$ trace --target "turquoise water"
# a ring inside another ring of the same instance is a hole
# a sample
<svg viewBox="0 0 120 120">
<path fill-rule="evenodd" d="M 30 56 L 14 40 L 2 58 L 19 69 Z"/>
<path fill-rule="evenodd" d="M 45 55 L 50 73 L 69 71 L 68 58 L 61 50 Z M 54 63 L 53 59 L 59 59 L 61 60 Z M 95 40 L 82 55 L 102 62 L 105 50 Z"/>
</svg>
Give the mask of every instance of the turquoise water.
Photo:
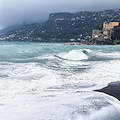
<svg viewBox="0 0 120 120">
<path fill-rule="evenodd" d="M 119 68 L 120 64 L 120 46 L 99 46 L 95 45 L 91 46 L 86 45 L 84 46 L 73 46 L 65 45 L 61 43 L 43 43 L 21 42 L 2 42 L 1 40 L 0 45 L 0 117 L 3 120 L 11 120 L 86 120 L 120 120 L 120 102 L 116 99 L 103 93 L 93 92 L 93 90 L 101 88 L 107 86 L 111 82 L 119 81 L 120 76 L 120 72 Z"/>
</svg>

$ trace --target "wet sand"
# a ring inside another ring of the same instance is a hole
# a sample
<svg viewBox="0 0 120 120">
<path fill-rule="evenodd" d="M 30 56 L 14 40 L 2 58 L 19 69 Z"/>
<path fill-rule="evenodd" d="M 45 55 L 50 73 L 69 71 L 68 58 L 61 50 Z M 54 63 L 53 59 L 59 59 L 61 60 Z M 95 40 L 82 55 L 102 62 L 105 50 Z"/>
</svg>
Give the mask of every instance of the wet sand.
<svg viewBox="0 0 120 120">
<path fill-rule="evenodd" d="M 113 82 L 115 83 L 111 83 L 106 87 L 105 88 L 98 90 L 96 90 L 94 91 L 103 92 L 114 97 L 116 97 L 120 102 L 120 82 Z"/>
</svg>

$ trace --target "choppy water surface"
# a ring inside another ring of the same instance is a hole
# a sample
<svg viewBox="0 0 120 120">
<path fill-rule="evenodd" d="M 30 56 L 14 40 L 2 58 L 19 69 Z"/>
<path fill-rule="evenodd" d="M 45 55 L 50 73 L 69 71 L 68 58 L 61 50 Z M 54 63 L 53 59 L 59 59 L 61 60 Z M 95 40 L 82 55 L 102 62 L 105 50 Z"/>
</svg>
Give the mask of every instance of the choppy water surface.
<svg viewBox="0 0 120 120">
<path fill-rule="evenodd" d="M 66 120 L 120 120 L 120 102 L 116 99 L 103 93 L 93 92 L 93 90 L 104 87 L 111 82 L 119 81 L 120 77 L 120 69 L 119 71 L 120 63 L 120 46 L 67 46 L 63 44 L 38 43 L 16 42 L 0 42 L 0 119 L 3 120 Z"/>
</svg>

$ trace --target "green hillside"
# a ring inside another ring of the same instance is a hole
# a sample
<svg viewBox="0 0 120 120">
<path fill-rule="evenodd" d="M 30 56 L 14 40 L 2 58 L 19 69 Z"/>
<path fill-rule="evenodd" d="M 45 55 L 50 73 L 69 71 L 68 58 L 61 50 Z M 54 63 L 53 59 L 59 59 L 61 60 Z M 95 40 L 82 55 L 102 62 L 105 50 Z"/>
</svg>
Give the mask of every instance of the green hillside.
<svg viewBox="0 0 120 120">
<path fill-rule="evenodd" d="M 87 11 L 72 13 L 62 13 L 64 12 L 58 13 L 51 13 L 49 16 L 49 20 L 45 22 L 42 24 L 33 24 L 23 25 L 21 28 L 7 32 L 8 33 L 4 35 L 5 40 L 20 41 L 30 41 L 49 42 L 67 42 L 73 39 L 75 40 L 73 41 L 80 41 L 80 40 L 89 38 L 91 36 L 91 32 L 92 30 L 101 26 L 103 22 L 117 21 L 120 22 L 120 9 L 112 9 L 114 10 L 96 11 Z M 11 36 L 12 34 L 12 38 Z"/>
</svg>

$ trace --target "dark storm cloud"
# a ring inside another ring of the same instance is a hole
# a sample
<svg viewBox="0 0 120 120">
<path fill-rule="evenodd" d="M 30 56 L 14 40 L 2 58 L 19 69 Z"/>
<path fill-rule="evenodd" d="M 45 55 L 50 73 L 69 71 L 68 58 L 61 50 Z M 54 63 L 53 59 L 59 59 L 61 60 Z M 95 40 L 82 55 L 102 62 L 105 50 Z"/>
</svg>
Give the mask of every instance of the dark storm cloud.
<svg viewBox="0 0 120 120">
<path fill-rule="evenodd" d="M 73 12 L 85 10 L 101 10 L 115 8 L 119 8 L 120 4 L 120 0 L 81 0 L 83 1 L 79 0 L 0 0 L 0 27 L 9 26 L 14 24 L 18 24 L 24 22 L 40 22 L 48 19 L 48 15 L 52 12 Z"/>
</svg>

